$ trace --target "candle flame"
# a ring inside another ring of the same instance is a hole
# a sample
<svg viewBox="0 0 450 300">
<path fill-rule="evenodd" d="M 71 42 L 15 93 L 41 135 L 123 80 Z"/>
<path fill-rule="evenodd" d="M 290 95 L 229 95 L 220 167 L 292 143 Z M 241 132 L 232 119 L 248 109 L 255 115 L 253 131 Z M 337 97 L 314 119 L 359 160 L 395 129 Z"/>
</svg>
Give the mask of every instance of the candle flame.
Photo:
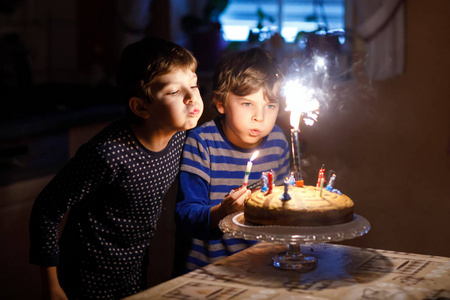
<svg viewBox="0 0 450 300">
<path fill-rule="evenodd" d="M 255 160 L 258 155 L 259 155 L 259 151 L 255 151 L 251 157 L 249 161 L 252 162 L 253 162 L 254 158 Z"/>
<path fill-rule="evenodd" d="M 314 96 L 314 89 L 309 88 L 300 83 L 298 79 L 296 80 L 291 80 L 286 83 L 284 90 L 286 98 L 286 110 L 291 112 L 290 117 L 290 124 L 294 129 L 299 130 L 300 122 L 302 114 L 305 114 L 305 123 L 308 125 L 312 125 L 317 120 L 318 110 L 320 106 L 319 102 Z"/>
</svg>

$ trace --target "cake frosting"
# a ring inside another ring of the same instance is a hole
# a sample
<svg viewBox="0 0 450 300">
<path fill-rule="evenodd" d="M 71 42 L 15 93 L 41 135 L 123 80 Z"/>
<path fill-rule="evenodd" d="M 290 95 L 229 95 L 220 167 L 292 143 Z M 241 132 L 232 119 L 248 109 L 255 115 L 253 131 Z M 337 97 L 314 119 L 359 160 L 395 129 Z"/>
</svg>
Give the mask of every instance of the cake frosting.
<svg viewBox="0 0 450 300">
<path fill-rule="evenodd" d="M 288 193 L 290 200 L 286 200 L 285 186 L 276 186 L 269 192 L 263 192 L 259 190 L 254 191 L 244 202 L 244 216 L 246 221 L 256 224 L 265 225 L 298 226 L 326 226 L 344 223 L 353 220 L 353 213 L 354 203 L 347 195 L 332 192 L 323 188 L 321 192 L 319 187 L 309 186 L 298 187 L 293 185 L 288 185 Z"/>
</svg>

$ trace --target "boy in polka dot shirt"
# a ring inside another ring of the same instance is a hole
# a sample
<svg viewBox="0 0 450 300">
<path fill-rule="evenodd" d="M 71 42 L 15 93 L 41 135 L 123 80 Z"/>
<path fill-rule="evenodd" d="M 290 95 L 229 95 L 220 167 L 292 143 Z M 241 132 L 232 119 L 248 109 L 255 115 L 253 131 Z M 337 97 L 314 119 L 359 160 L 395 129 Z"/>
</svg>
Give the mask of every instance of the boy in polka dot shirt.
<svg viewBox="0 0 450 300">
<path fill-rule="evenodd" d="M 118 71 L 118 84 L 127 108 L 127 117 L 112 123 L 79 149 L 75 155 L 42 191 L 34 203 L 30 219 L 30 262 L 41 266 L 45 298 L 51 299 L 118 299 L 136 293 L 145 288 L 143 261 L 161 211 L 163 198 L 178 173 L 181 153 L 185 140 L 187 130 L 195 127 L 203 111 L 203 103 L 198 89 L 196 72 L 197 62 L 191 53 L 179 45 L 158 38 L 146 38 L 126 47 L 122 55 Z M 64 215 L 70 209 L 69 214 L 59 241 L 59 227 Z"/>
</svg>

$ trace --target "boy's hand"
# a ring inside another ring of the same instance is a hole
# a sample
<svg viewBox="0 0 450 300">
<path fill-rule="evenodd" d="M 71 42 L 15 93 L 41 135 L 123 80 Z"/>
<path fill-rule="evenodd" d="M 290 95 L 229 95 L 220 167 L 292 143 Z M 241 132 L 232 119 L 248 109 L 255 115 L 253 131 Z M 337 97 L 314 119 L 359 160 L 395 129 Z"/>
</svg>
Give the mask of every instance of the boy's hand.
<svg viewBox="0 0 450 300">
<path fill-rule="evenodd" d="M 66 300 L 68 299 L 66 295 L 60 285 L 57 276 L 57 271 L 55 266 L 50 267 L 41 267 L 41 273 L 43 281 L 42 299 L 47 300 Z"/>
<path fill-rule="evenodd" d="M 229 194 L 223 199 L 221 203 L 211 208 L 210 213 L 210 227 L 217 227 L 220 220 L 224 218 L 228 215 L 235 212 L 242 211 L 244 207 L 244 201 L 252 192 L 245 187 L 242 187 Z"/>
<path fill-rule="evenodd" d="M 252 192 L 245 187 L 242 187 L 237 190 L 236 190 L 232 193 L 228 194 L 221 202 L 222 210 L 228 215 L 235 212 L 242 211 L 244 208 L 244 201 L 251 193 Z"/>
</svg>

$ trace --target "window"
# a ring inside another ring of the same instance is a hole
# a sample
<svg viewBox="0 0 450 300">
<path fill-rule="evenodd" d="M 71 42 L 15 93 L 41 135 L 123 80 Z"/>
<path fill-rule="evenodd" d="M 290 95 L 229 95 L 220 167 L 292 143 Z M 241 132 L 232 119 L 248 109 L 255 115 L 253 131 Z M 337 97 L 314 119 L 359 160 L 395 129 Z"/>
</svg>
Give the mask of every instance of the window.
<svg viewBox="0 0 450 300">
<path fill-rule="evenodd" d="M 220 17 L 225 40 L 230 41 L 244 41 L 248 40 L 249 32 L 257 33 L 261 41 L 270 36 L 274 32 L 280 32 L 286 42 L 293 42 L 299 32 L 311 32 L 319 29 L 334 30 L 345 28 L 345 4 L 346 0 L 230 0 L 226 9 Z"/>
</svg>

